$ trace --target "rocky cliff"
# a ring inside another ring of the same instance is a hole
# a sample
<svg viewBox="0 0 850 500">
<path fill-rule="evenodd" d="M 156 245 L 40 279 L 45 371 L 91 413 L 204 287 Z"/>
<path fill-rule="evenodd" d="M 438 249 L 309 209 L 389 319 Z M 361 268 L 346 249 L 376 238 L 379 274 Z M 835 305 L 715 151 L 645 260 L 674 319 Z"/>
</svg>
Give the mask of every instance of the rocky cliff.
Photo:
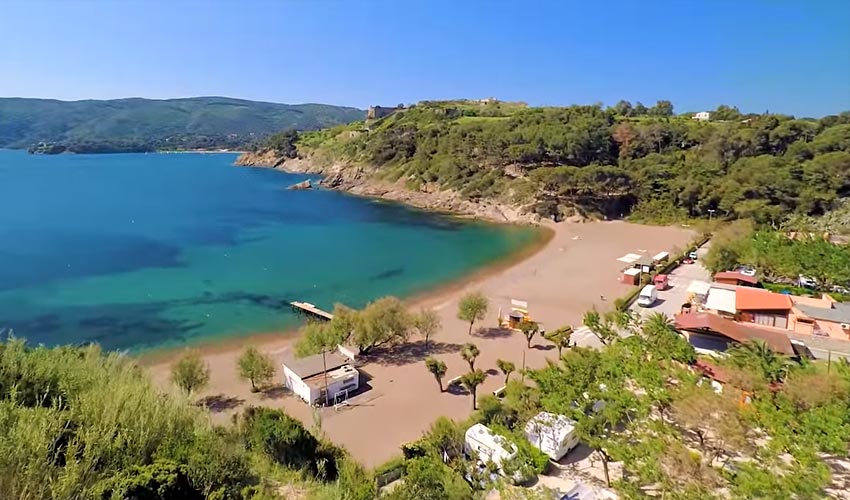
<svg viewBox="0 0 850 500">
<path fill-rule="evenodd" d="M 435 184 L 424 184 L 419 191 L 408 190 L 402 181 L 396 182 L 389 182 L 375 178 L 370 170 L 364 167 L 340 163 L 321 164 L 308 157 L 286 158 L 271 150 L 244 153 L 237 158 L 236 165 L 245 166 L 273 168 L 292 173 L 309 173 L 323 175 L 320 185 L 325 188 L 348 192 L 355 195 L 389 200 L 428 210 L 449 212 L 461 216 L 497 222 L 538 223 L 541 217 L 529 212 L 522 207 L 502 203 L 491 200 L 474 200 L 464 199 L 458 192 L 451 190 L 442 190 Z"/>
</svg>

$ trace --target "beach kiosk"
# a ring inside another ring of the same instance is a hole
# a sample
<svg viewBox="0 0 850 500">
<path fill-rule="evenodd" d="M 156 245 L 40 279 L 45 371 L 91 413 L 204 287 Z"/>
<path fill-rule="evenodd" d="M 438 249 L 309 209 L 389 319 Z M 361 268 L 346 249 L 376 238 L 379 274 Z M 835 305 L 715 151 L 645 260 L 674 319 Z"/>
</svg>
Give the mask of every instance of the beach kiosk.
<svg viewBox="0 0 850 500">
<path fill-rule="evenodd" d="M 512 329 L 518 329 L 520 324 L 524 321 L 532 321 L 528 311 L 528 303 L 525 301 L 511 299 L 511 309 L 505 317 L 502 317 L 501 310 L 499 314 L 500 322 L 500 326 Z"/>
<path fill-rule="evenodd" d="M 669 252 L 661 252 L 653 256 L 653 261 L 654 265 L 660 265 L 664 263 L 668 260 L 669 256 Z"/>
<path fill-rule="evenodd" d="M 631 286 L 637 285 L 640 279 L 641 269 L 633 267 L 625 270 L 622 273 L 620 280 L 621 283 Z"/>
</svg>

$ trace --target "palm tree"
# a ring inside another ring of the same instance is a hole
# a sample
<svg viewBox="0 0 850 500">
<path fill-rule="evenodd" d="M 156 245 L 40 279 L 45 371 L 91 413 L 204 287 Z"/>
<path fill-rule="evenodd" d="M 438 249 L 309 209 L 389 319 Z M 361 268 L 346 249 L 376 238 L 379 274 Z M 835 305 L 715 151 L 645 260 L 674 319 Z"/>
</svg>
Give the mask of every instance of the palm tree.
<svg viewBox="0 0 850 500">
<path fill-rule="evenodd" d="M 571 335 L 573 332 L 573 326 L 566 326 L 548 333 L 543 337 L 545 338 L 554 344 L 558 351 L 559 358 L 561 357 L 563 348 L 568 348 L 571 340 Z"/>
<path fill-rule="evenodd" d="M 470 368 L 470 372 L 474 371 L 474 364 L 477 357 L 480 353 L 479 349 L 476 345 L 471 343 L 466 343 L 463 347 L 461 351 L 461 355 L 464 360 L 468 363 Z"/>
<path fill-rule="evenodd" d="M 505 376 L 505 385 L 509 384 L 508 383 L 510 374 L 516 370 L 515 364 L 509 361 L 498 359 L 496 362 L 496 364 L 499 369 Z"/>
<path fill-rule="evenodd" d="M 643 331 L 648 334 L 655 334 L 673 330 L 673 322 L 665 313 L 655 312 L 645 319 L 642 325 Z"/>
<path fill-rule="evenodd" d="M 430 371 L 435 378 L 438 383 L 440 389 L 440 393 L 444 391 L 442 383 L 442 379 L 447 371 L 447 365 L 442 361 L 432 357 L 425 358 L 425 364 L 426 368 Z"/>
<path fill-rule="evenodd" d="M 614 341 L 618 336 L 609 318 L 604 318 L 594 309 L 586 312 L 583 318 L 583 325 L 587 327 L 593 335 L 597 337 L 603 345 L 607 345 Z"/>
<path fill-rule="evenodd" d="M 524 320 L 519 323 L 518 327 L 523 333 L 527 341 L 527 347 L 530 348 L 532 339 L 539 331 L 539 326 L 536 322 Z"/>
<path fill-rule="evenodd" d="M 752 341 L 737 345 L 727 350 L 730 361 L 734 364 L 742 368 L 748 368 L 753 369 L 761 373 L 768 382 L 781 382 L 786 376 L 791 365 L 790 359 L 774 351 L 763 341 Z"/>
<path fill-rule="evenodd" d="M 462 385 L 469 391 L 472 398 L 472 402 L 473 410 L 477 409 L 476 391 L 478 386 L 483 383 L 487 376 L 484 372 L 479 369 L 463 375 L 460 380 Z"/>
</svg>

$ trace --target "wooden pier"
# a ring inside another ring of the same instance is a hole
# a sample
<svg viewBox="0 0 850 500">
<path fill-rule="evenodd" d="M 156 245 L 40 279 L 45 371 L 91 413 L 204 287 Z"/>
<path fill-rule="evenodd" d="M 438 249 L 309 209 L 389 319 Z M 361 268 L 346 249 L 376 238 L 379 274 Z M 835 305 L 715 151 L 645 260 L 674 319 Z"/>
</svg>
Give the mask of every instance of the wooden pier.
<svg viewBox="0 0 850 500">
<path fill-rule="evenodd" d="M 333 319 L 333 314 L 320 309 L 313 304 L 305 302 L 294 301 L 290 303 L 294 311 L 302 313 L 314 318 L 329 321 Z"/>
</svg>

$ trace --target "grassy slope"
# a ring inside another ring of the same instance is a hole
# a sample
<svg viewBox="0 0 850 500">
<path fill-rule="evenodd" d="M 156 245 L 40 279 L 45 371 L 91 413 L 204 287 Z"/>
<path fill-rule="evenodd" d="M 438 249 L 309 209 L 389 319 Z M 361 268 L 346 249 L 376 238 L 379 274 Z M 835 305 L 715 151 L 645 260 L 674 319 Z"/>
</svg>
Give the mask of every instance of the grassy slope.
<svg viewBox="0 0 850 500">
<path fill-rule="evenodd" d="M 315 104 L 291 105 L 243 100 L 220 97 L 200 97 L 194 98 L 161 100 L 139 99 L 64 101 L 36 99 L 0 98 L 0 147 L 23 148 L 41 141 L 63 143 L 82 141 L 151 141 L 179 135 L 208 135 L 213 136 L 235 134 L 248 137 L 252 135 L 260 137 L 282 129 L 293 128 L 302 130 L 323 128 L 362 119 L 364 111 L 354 108 Z"/>
</svg>

